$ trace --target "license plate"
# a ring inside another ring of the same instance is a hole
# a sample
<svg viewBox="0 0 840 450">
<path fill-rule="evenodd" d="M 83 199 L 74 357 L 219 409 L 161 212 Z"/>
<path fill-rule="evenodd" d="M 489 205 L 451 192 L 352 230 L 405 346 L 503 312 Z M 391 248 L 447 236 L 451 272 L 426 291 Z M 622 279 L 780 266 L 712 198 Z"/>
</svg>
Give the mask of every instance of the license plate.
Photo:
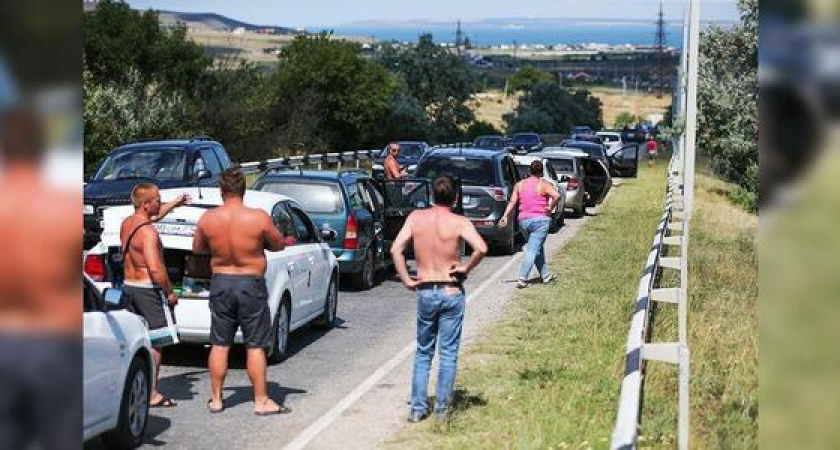
<svg viewBox="0 0 840 450">
<path fill-rule="evenodd" d="M 166 223 L 156 223 L 155 226 L 160 234 L 169 235 L 180 236 L 193 237 L 195 230 L 195 225 L 188 224 Z"/>
</svg>

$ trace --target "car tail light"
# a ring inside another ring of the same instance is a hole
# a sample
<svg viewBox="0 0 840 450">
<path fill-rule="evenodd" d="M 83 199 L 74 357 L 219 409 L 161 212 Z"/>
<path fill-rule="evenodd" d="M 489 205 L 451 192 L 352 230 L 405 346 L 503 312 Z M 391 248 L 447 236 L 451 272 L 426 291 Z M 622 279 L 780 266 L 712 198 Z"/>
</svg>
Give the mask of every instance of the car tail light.
<svg viewBox="0 0 840 450">
<path fill-rule="evenodd" d="M 105 258 L 101 255 L 87 255 L 84 264 L 84 271 L 93 281 L 100 282 L 105 281 L 106 273 Z"/>
<path fill-rule="evenodd" d="M 486 192 L 491 195 L 494 199 L 494 200 L 502 202 L 503 201 L 507 200 L 506 194 L 504 190 L 500 188 L 488 188 L 490 189 L 485 189 Z"/>
<path fill-rule="evenodd" d="M 570 191 L 578 189 L 580 184 L 579 179 L 575 177 L 571 177 L 568 182 L 567 185 L 567 190 Z"/>
<path fill-rule="evenodd" d="M 346 249 L 356 249 L 358 245 L 357 222 L 355 216 L 349 215 L 347 220 L 345 232 L 344 247 Z"/>
</svg>

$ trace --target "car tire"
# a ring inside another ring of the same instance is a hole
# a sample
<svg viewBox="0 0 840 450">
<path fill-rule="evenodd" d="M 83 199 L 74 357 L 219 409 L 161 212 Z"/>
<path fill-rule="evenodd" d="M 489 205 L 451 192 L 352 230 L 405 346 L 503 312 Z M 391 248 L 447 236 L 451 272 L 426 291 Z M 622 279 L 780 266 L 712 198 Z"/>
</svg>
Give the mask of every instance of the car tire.
<svg viewBox="0 0 840 450">
<path fill-rule="evenodd" d="M 267 359 L 269 364 L 277 364 L 285 360 L 288 355 L 288 348 L 290 324 L 290 302 L 286 296 L 281 301 L 274 319 L 272 327 L 272 333 L 271 344 L 267 352 Z"/>
<path fill-rule="evenodd" d="M 516 232 L 515 227 L 511 232 L 510 236 L 507 241 L 499 244 L 498 249 L 501 254 L 507 256 L 512 255 L 516 253 Z"/>
<path fill-rule="evenodd" d="M 354 274 L 354 278 L 353 281 L 355 286 L 360 290 L 369 290 L 374 286 L 376 275 L 376 258 L 372 248 L 369 248 L 365 254 L 365 258 L 362 269 L 358 274 Z"/>
<path fill-rule="evenodd" d="M 337 316 L 338 290 L 338 280 L 337 275 L 334 274 L 331 278 L 324 304 L 324 311 L 317 323 L 318 328 L 329 330 L 335 327 Z"/>
<path fill-rule="evenodd" d="M 138 355 L 133 358 L 128 370 L 121 400 L 117 427 L 105 433 L 102 438 L 107 448 L 124 449 L 132 449 L 140 446 L 147 423 L 151 391 L 150 375 L 148 371 L 147 363 Z"/>
<path fill-rule="evenodd" d="M 574 209 L 573 211 L 574 217 L 579 218 L 583 217 L 585 214 L 585 205 L 582 204 L 580 207 Z"/>
</svg>

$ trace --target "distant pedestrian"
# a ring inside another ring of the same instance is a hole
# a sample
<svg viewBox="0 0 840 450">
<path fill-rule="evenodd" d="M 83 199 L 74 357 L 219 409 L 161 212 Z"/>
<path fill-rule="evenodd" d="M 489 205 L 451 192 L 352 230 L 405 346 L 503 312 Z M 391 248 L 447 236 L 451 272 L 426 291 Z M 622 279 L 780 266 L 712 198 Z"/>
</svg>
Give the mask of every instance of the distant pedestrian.
<svg viewBox="0 0 840 450">
<path fill-rule="evenodd" d="M 211 414 L 223 411 L 222 389 L 227 372 L 229 351 L 238 329 L 242 329 L 243 340 L 247 349 L 247 371 L 254 388 L 254 413 L 259 416 L 290 412 L 289 408 L 279 405 L 269 398 L 266 379 L 267 364 L 265 350 L 270 345 L 271 329 L 267 287 L 264 276 L 267 265 L 264 250 L 276 252 L 285 249 L 283 237 L 268 214 L 261 210 L 244 206 L 245 178 L 241 171 L 230 167 L 222 173 L 220 187 L 223 204 L 203 214 L 197 225 L 193 243 L 193 253 L 199 255 L 211 254 L 212 275 L 209 302 L 211 316 L 211 349 L 208 361 L 211 378 L 211 398 L 206 405 Z"/>
<path fill-rule="evenodd" d="M 520 226 L 528 239 L 517 283 L 518 289 L 527 287 L 530 273 L 535 264 L 543 283 L 548 283 L 556 279 L 555 275 L 549 272 L 545 256 L 544 244 L 548 234 L 552 218 L 552 212 L 560 199 L 560 193 L 548 182 L 542 179 L 544 172 L 542 161 L 534 161 L 529 165 L 530 176 L 515 185 L 513 193 L 506 209 L 498 224 L 501 229 L 508 225 L 508 218 L 514 207 L 519 206 L 518 218 Z"/>
<path fill-rule="evenodd" d="M 400 145 L 395 142 L 389 143 L 389 152 L 384 161 L 384 171 L 386 180 L 395 180 L 404 178 L 408 175 L 406 169 L 399 164 L 397 159 L 400 152 Z"/>
<path fill-rule="evenodd" d="M 152 334 L 152 354 L 155 365 L 155 377 L 153 381 L 150 402 L 150 407 L 175 407 L 176 402 L 160 393 L 158 387 L 162 348 L 175 343 L 173 307 L 177 304 L 178 299 L 170 282 L 162 254 L 163 250 L 157 229 L 150 224 L 161 219 L 176 207 L 189 202 L 189 198 L 185 193 L 173 201 L 162 206 L 158 187 L 150 183 L 141 183 L 132 188 L 131 199 L 136 211 L 122 222 L 120 232 L 123 262 L 124 291 L 127 298 L 128 309 L 144 318 Z"/>
<path fill-rule="evenodd" d="M 653 136 L 654 135 L 649 135 L 646 143 L 646 147 L 649 159 L 648 161 L 649 167 L 653 167 L 655 158 L 657 153 L 658 146 L 656 141 Z"/>
<path fill-rule="evenodd" d="M 449 413 L 457 367 L 457 363 L 465 306 L 465 292 L 463 283 L 469 273 L 480 262 L 487 252 L 487 246 L 469 220 L 453 213 L 451 209 L 456 197 L 454 182 L 449 176 L 441 176 L 433 181 L 433 207 L 411 213 L 396 238 L 391 251 L 396 270 L 406 288 L 417 291 L 417 343 L 414 365 L 409 422 L 416 423 L 426 418 L 429 414 L 428 393 L 429 372 L 435 349 L 435 343 L 439 342 L 440 360 L 434 412 L 436 418 L 445 419 Z M 413 241 L 414 252 L 417 265 L 417 277 L 409 276 L 403 252 L 409 241 Z M 459 263 L 459 239 L 463 239 L 474 249 L 466 265 Z"/>
</svg>

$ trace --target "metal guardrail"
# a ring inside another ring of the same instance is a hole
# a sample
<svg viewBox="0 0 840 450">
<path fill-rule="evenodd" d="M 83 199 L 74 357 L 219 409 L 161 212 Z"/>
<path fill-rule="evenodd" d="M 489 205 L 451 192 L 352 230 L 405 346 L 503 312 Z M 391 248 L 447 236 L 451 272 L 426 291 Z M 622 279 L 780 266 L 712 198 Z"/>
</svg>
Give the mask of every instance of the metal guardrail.
<svg viewBox="0 0 840 450">
<path fill-rule="evenodd" d="M 326 164 L 336 164 L 338 170 L 341 170 L 344 163 L 350 163 L 355 165 L 355 168 L 360 168 L 360 161 L 370 160 L 374 159 L 376 154 L 382 150 L 359 150 L 354 151 L 305 155 L 282 157 L 258 161 L 242 163 L 239 166 L 245 174 L 254 173 L 283 168 L 296 168 L 313 165 L 317 166 L 319 170 Z"/>
<path fill-rule="evenodd" d="M 690 4 L 684 23 L 684 39 L 678 81 L 673 100 L 677 119 L 685 121 L 685 131 L 671 143 L 674 151 L 668 167 L 667 191 L 663 215 L 655 234 L 653 247 L 650 251 L 638 288 L 635 311 L 632 317 L 626 345 L 626 362 L 616 421 L 612 437 L 611 449 L 636 449 L 641 417 L 645 361 L 656 361 L 678 365 L 679 380 L 678 409 L 678 448 L 684 450 L 689 447 L 690 411 L 689 395 L 690 381 L 690 354 L 688 346 L 688 249 L 693 202 L 693 193 L 697 113 L 697 82 L 699 43 L 699 0 L 689 0 Z M 678 340 L 673 342 L 648 342 L 651 308 L 654 303 L 676 304 L 678 311 Z M 679 271 L 678 286 L 661 287 L 659 274 L 666 269 Z M 672 256 L 668 250 L 678 247 L 680 255 Z"/>
</svg>

